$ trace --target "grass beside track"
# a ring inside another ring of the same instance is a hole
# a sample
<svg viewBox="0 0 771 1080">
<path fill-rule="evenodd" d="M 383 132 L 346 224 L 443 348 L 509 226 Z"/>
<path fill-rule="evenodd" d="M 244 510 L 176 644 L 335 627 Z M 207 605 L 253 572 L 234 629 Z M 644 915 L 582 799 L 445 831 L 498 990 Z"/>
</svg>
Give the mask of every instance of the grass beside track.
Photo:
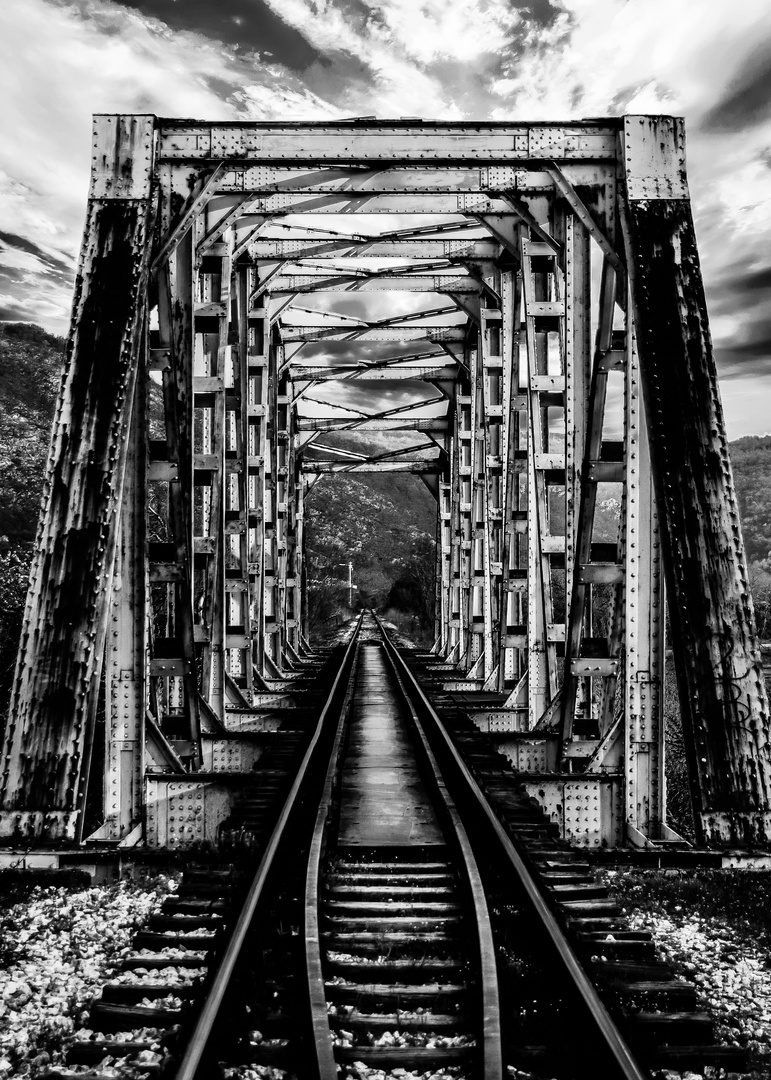
<svg viewBox="0 0 771 1080">
<path fill-rule="evenodd" d="M 771 950 L 771 871 L 703 869 L 691 870 L 635 870 L 626 868 L 609 872 L 607 882 L 626 907 L 644 913 L 676 915 L 686 912 L 707 919 L 716 919 L 732 930 L 735 938 Z"/>
</svg>

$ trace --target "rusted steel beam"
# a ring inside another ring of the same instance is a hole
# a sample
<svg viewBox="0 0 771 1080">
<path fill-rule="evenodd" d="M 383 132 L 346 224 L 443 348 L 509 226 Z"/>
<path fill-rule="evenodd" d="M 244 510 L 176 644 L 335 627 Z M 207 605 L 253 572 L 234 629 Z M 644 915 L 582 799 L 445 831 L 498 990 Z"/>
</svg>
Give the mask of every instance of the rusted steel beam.
<svg viewBox="0 0 771 1080">
<path fill-rule="evenodd" d="M 454 381 L 457 375 L 458 365 L 447 364 L 432 366 L 425 364 L 414 364 L 385 363 L 381 364 L 321 366 L 323 365 L 291 365 L 290 370 L 290 378 L 296 382 L 310 381 L 317 382 L 342 381 L 411 380 L 428 382 L 447 381 Z"/>
<path fill-rule="evenodd" d="M 97 117 L 94 132 L 93 174 L 84 242 L 76 281 L 73 326 L 68 345 L 65 377 L 58 402 L 19 658 L 3 754 L 5 763 L 0 800 L 0 836 L 73 836 L 81 794 L 83 752 L 95 716 L 108 618 L 110 590 L 118 535 L 116 524 L 122 493 L 138 359 L 145 333 L 153 131 L 152 116 Z"/>
<path fill-rule="evenodd" d="M 231 208 L 237 199 L 245 195 L 333 194 L 337 192 L 364 195 L 428 194 L 437 196 L 521 192 L 551 192 L 554 182 L 548 171 L 539 169 L 523 170 L 517 167 L 415 168 L 400 169 L 387 167 L 388 153 L 377 168 L 364 170 L 354 165 L 336 169 L 301 170 L 299 166 L 264 167 L 230 166 L 217 182 L 217 202 Z M 611 159 L 603 163 L 589 162 L 585 163 L 575 162 L 568 166 L 571 185 L 592 186 L 601 183 L 602 176 L 615 183 L 615 162 Z"/>
<path fill-rule="evenodd" d="M 679 689 L 697 827 L 705 842 L 746 844 L 771 841 L 771 755 L 768 710 L 743 543 L 684 168 L 683 123 L 672 118 L 628 117 L 625 121 L 623 148 L 627 182 L 625 224 L 628 267 L 663 549 Z"/>
<path fill-rule="evenodd" d="M 449 430 L 449 423 L 446 417 L 409 418 L 405 417 L 381 417 L 356 419 L 340 418 L 298 417 L 297 430 L 303 431 L 326 430 L 353 430 L 384 431 L 415 430 L 437 432 L 445 432 Z"/>
<path fill-rule="evenodd" d="M 163 118 L 160 122 L 160 160 L 181 161 L 229 160 L 243 164 L 308 164 L 326 167 L 350 163 L 381 163 L 387 159 L 391 167 L 401 163 L 428 166 L 459 164 L 593 161 L 615 160 L 615 137 L 618 121 L 609 120 L 566 123 L 476 123 L 432 121 L 300 122 L 205 123 Z"/>
<path fill-rule="evenodd" d="M 348 472 L 367 473 L 383 472 L 384 473 L 401 472 L 429 474 L 440 474 L 443 468 L 438 459 L 427 459 L 400 461 L 365 461 L 349 463 L 324 459 L 314 460 L 304 460 L 300 468 L 303 473 L 344 473 Z"/>
</svg>

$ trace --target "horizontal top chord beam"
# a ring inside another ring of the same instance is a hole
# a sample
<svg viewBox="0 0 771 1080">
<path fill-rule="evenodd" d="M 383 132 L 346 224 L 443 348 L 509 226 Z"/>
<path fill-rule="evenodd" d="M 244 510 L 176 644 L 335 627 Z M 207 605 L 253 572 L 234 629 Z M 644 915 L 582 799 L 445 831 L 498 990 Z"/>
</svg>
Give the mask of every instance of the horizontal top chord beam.
<svg viewBox="0 0 771 1080">
<path fill-rule="evenodd" d="M 559 123 L 485 123 L 404 121 L 312 123 L 233 122 L 213 124 L 201 122 L 159 119 L 158 161 L 192 161 L 233 160 L 252 164 L 284 162 L 302 164 L 386 163 L 390 166 L 407 163 L 423 166 L 440 163 L 455 164 L 604 160 L 616 160 L 619 120 L 586 121 Z"/>
</svg>

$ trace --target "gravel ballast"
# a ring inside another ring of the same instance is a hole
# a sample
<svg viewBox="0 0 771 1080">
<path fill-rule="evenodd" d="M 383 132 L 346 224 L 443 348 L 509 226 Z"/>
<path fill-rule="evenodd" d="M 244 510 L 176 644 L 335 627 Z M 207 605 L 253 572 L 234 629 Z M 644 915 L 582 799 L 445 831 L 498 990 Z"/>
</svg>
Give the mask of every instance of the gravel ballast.
<svg viewBox="0 0 771 1080">
<path fill-rule="evenodd" d="M 0 1079 L 41 1076 L 51 1065 L 63 1061 L 63 1050 L 73 1039 L 75 1030 L 87 1019 L 90 1000 L 97 994 L 117 960 L 129 951 L 132 935 L 175 886 L 175 879 L 167 874 L 144 877 L 140 882 L 124 881 L 74 890 L 63 886 L 36 886 L 26 890 L 17 885 L 0 914 Z"/>
<path fill-rule="evenodd" d="M 708 1069 L 703 1073 L 661 1071 L 661 1078 L 696 1080 L 729 1077 L 763 1080 L 771 1074 L 771 872 L 744 870 L 639 870 L 619 869 L 603 871 L 603 880 L 623 905 L 632 929 L 650 931 L 662 956 L 678 972 L 696 984 L 704 1011 L 714 1017 L 717 1042 L 745 1047 L 750 1053 L 751 1072 L 730 1074 L 721 1069 Z"/>
<path fill-rule="evenodd" d="M 130 951 L 133 933 L 176 887 L 177 876 L 164 873 L 106 885 L 17 885 L 10 893 L 0 880 L 0 1080 L 42 1077 L 51 1066 L 62 1062 L 65 1048 L 76 1038 L 89 1038 L 89 1032 L 75 1032 L 88 1019 L 88 1006 L 123 955 Z M 771 1062 L 771 873 L 744 871 L 646 871 L 625 869 L 604 869 L 603 878 L 623 904 L 632 928 L 650 930 L 662 955 L 678 972 L 697 983 L 703 1008 L 713 1016 L 719 1042 L 743 1046 L 749 1051 L 752 1071 L 738 1075 L 711 1068 L 702 1073 L 660 1073 L 661 1078 L 696 1080 L 737 1077 L 759 1080 L 769 1075 Z M 393 1076 L 357 1063 L 345 1071 L 357 1080 Z M 283 1071 L 250 1067 L 248 1075 L 262 1078 L 286 1076 Z M 180 984 L 188 980 L 189 972 L 180 972 Z M 403 1080 L 416 1074 L 401 1073 Z M 246 1075 L 234 1069 L 233 1077 Z"/>
</svg>

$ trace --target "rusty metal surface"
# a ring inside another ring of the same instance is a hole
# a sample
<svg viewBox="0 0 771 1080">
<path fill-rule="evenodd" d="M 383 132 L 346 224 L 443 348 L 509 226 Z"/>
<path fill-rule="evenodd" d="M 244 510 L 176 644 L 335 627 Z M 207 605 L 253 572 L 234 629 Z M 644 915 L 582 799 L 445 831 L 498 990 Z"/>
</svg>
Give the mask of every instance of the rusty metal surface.
<svg viewBox="0 0 771 1080">
<path fill-rule="evenodd" d="M 145 308 L 144 283 L 148 254 L 146 242 L 147 209 L 144 203 L 96 202 L 90 208 L 84 251 L 76 285 L 76 323 L 68 349 L 68 371 L 58 406 L 52 453 L 45 484 L 46 518 L 38 537 L 32 574 L 34 585 L 25 610 L 24 633 L 5 751 L 10 757 L 10 771 L 3 776 L 2 807 L 7 811 L 21 805 L 28 809 L 75 810 L 86 734 L 94 714 L 106 629 L 108 597 L 116 543 L 116 513 L 121 496 L 131 402 L 141 346 Z M 12 824 L 4 815 L 0 828 L 7 836 Z"/>
<path fill-rule="evenodd" d="M 736 814 L 730 839 L 734 844 L 770 840 L 768 810 L 771 803 L 771 754 L 769 746 L 769 717 L 740 525 L 690 206 L 683 200 L 630 201 L 628 213 L 630 271 L 640 362 L 664 551 L 673 640 L 694 795 L 704 840 L 726 841 L 726 821 L 712 823 L 713 815 Z"/>
<path fill-rule="evenodd" d="M 540 124 L 374 121 L 220 124 L 139 116 L 95 117 L 91 193 L 68 353 L 6 742 L 0 801 L 0 836 L 72 837 L 86 786 L 103 669 L 107 723 L 102 836 L 117 842 L 138 823 L 143 769 L 200 770 L 203 738 L 272 726 L 275 706 L 287 704 L 308 655 L 304 547 L 305 498 L 323 471 L 414 469 L 437 499 L 436 655 L 447 691 L 484 692 L 503 732 L 525 727 L 554 732 L 545 764 L 573 774 L 622 773 L 627 830 L 631 838 L 666 839 L 661 712 L 662 585 L 659 561 L 664 550 L 698 819 L 704 838 L 727 844 L 771 838 L 771 764 L 768 717 L 687 191 L 683 121 L 667 116 Z M 420 403 L 306 410 L 304 395 L 395 373 L 436 384 L 432 416 L 413 412 Z M 320 432 L 425 431 L 433 458 L 360 453 L 355 462 L 309 450 Z M 378 288 L 428 296 L 420 312 L 356 318 L 302 307 L 303 290 L 322 296 L 356 288 L 363 306 Z M 593 524 L 599 484 L 618 484 L 619 522 L 616 542 L 598 541 Z M 326 227 L 339 212 L 405 215 L 406 228 L 337 233 Z M 336 362 L 354 343 L 393 342 L 384 364 Z M 609 623 L 594 636 L 592 607 L 609 594 Z M 623 439 L 613 442 L 602 434 L 623 399 Z M 601 806 L 603 836 L 618 833 L 616 803 Z M 316 341 L 330 353 L 324 364 L 296 361 Z M 599 297 L 591 287 L 593 252 L 605 262 Z M 662 537 L 651 523 L 651 468 Z M 591 386 L 589 331 L 599 326 Z M 372 263 L 378 257 L 403 261 L 398 272 Z M 512 737 L 510 751 L 525 762 L 527 747 Z M 645 408 L 638 401 L 637 344 Z M 152 529 L 142 494 L 154 499 Z"/>
</svg>

